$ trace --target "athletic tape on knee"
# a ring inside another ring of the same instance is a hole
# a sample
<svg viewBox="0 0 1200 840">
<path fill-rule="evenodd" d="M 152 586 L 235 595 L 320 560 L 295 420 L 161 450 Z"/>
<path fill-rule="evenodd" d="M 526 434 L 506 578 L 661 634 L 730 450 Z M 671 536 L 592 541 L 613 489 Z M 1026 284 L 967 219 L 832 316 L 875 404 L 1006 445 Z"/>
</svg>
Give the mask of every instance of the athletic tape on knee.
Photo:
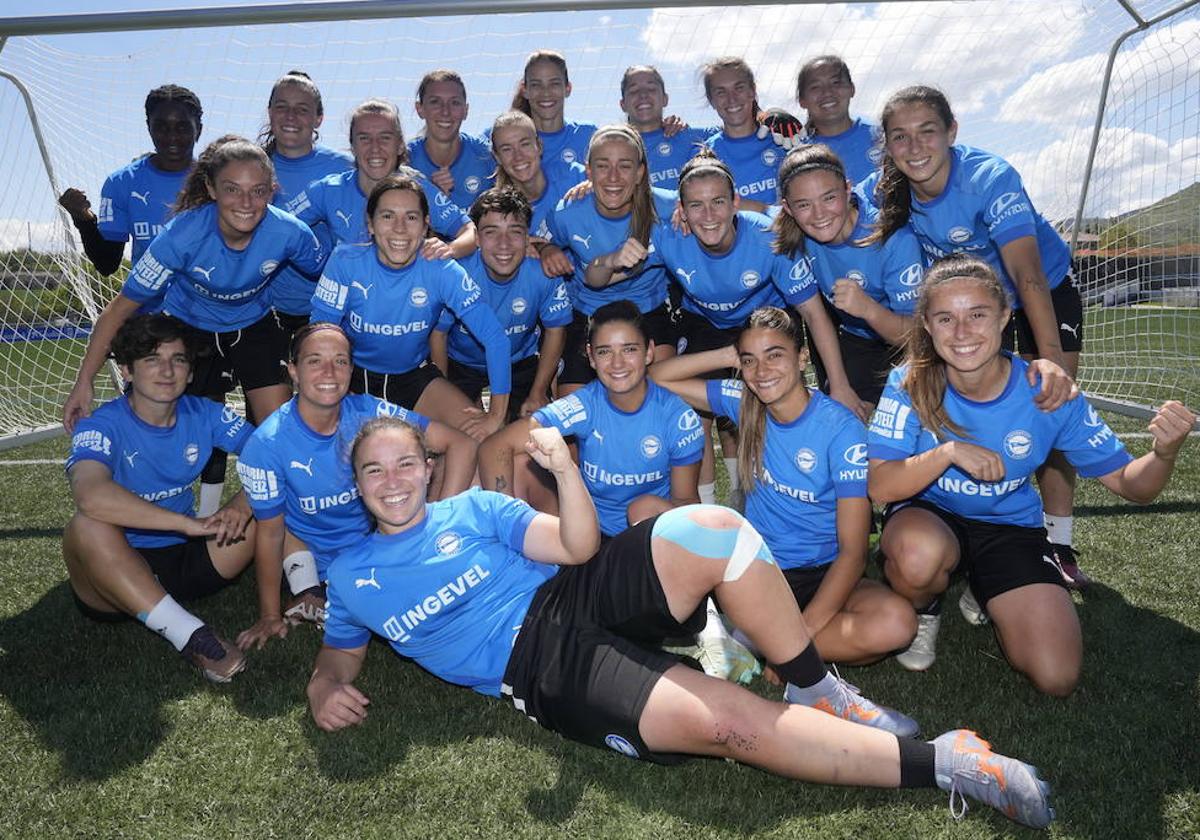
<svg viewBox="0 0 1200 840">
<path fill-rule="evenodd" d="M 738 580 L 754 560 L 758 559 L 773 565 L 773 556 L 761 537 L 751 524 L 734 511 L 714 506 L 701 505 L 673 509 L 658 516 L 651 535 L 672 541 L 689 552 L 712 559 L 727 558 L 727 563 L 723 576 L 723 582 Z M 738 517 L 740 524 L 738 528 L 713 528 L 696 522 L 688 512 L 705 509 L 718 509 Z"/>
</svg>

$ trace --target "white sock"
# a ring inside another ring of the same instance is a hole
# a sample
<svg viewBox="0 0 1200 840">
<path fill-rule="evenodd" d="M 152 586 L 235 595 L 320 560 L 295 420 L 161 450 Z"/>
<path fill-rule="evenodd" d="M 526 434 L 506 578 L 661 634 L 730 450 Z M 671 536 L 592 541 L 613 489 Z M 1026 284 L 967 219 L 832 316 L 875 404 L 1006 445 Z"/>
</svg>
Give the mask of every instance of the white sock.
<svg viewBox="0 0 1200 840">
<path fill-rule="evenodd" d="M 698 640 L 710 640 L 719 642 L 729 636 L 713 598 L 709 597 L 706 601 L 706 626 L 698 633 Z"/>
<path fill-rule="evenodd" d="M 212 515 L 220 508 L 223 489 L 223 483 L 213 484 L 202 482 L 200 486 L 199 503 L 197 511 L 197 518 L 204 519 Z"/>
<path fill-rule="evenodd" d="M 723 457 L 722 459 L 729 478 L 730 491 L 740 489 L 740 478 L 738 468 L 738 458 Z"/>
<path fill-rule="evenodd" d="M 698 484 L 698 495 L 702 504 L 715 504 L 716 500 L 715 493 L 716 487 L 715 483 Z"/>
<path fill-rule="evenodd" d="M 165 638 L 178 650 L 182 650 L 193 633 L 205 623 L 183 608 L 170 595 L 166 595 L 147 613 L 139 613 L 137 617 L 147 627 Z"/>
<path fill-rule="evenodd" d="M 1073 528 L 1073 516 L 1052 516 L 1044 513 L 1044 520 L 1050 543 L 1072 546 Z"/>
<path fill-rule="evenodd" d="M 298 594 L 318 585 L 320 581 L 314 556 L 309 550 L 293 552 L 283 560 L 283 566 L 290 590 L 294 594 Z"/>
</svg>

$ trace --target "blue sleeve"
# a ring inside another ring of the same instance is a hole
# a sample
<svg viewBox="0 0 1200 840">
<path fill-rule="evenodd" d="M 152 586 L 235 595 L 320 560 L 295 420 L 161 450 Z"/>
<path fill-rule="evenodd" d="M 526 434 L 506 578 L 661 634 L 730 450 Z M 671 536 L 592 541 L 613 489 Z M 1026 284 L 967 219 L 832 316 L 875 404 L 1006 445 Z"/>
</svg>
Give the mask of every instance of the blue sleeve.
<svg viewBox="0 0 1200 840">
<path fill-rule="evenodd" d="M 894 369 L 889 375 L 888 381 L 877 405 L 868 427 L 868 458 L 887 460 L 903 460 L 915 454 L 922 429 L 917 413 L 913 408 L 907 393 L 900 386 L 902 375 L 900 369 Z"/>
<path fill-rule="evenodd" d="M 434 326 L 434 331 L 443 332 L 448 332 L 451 328 L 456 320 L 453 312 L 448 309 L 442 309 Z"/>
<path fill-rule="evenodd" d="M 829 459 L 836 498 L 867 498 L 868 453 L 866 429 L 858 422 L 846 422 L 832 438 L 829 453 Z"/>
<path fill-rule="evenodd" d="M 331 578 L 327 590 L 327 616 L 325 622 L 323 644 L 328 647 L 345 650 L 360 648 L 369 642 L 372 634 L 370 630 L 355 622 L 349 610 L 340 595 L 339 588 Z"/>
<path fill-rule="evenodd" d="M 142 305 L 156 303 L 162 299 L 166 292 L 171 277 L 175 270 L 179 269 L 184 261 L 176 246 L 175 226 L 173 225 L 156 236 L 131 270 L 121 290 L 124 296 Z M 184 217 L 177 217 L 177 222 Z"/>
<path fill-rule="evenodd" d="M 422 175 L 420 182 L 428 201 L 430 217 L 430 227 L 441 237 L 448 240 L 453 239 L 462 228 L 471 221 L 469 216 L 455 204 L 430 181 Z"/>
<path fill-rule="evenodd" d="M 254 432 L 254 427 L 238 414 L 231 406 L 219 404 L 209 400 L 203 400 L 210 415 L 210 427 L 213 433 L 211 443 L 213 447 L 235 455 L 239 454 Z"/>
<path fill-rule="evenodd" d="M 484 349 L 490 391 L 495 394 L 507 394 L 511 392 L 511 345 L 494 312 L 482 303 L 482 290 L 460 265 L 452 261 L 447 261 L 446 265 L 454 267 L 442 275 L 453 293 L 446 302 Z"/>
<path fill-rule="evenodd" d="M 387 401 L 376 397 L 365 397 L 374 402 L 376 416 L 391 416 L 417 427 L 424 433 L 428 430 L 430 420 L 424 415 Z"/>
<path fill-rule="evenodd" d="M 566 231 L 560 211 L 565 209 L 565 205 L 560 201 L 549 213 L 546 218 L 546 224 L 551 236 L 550 240 L 552 244 L 557 246 L 569 253 L 569 232 Z"/>
<path fill-rule="evenodd" d="M 702 458 L 704 441 L 700 418 L 693 409 L 684 404 L 681 409 L 673 413 L 670 426 L 672 437 L 669 459 L 671 466 L 685 466 L 699 462 Z"/>
<path fill-rule="evenodd" d="M 289 247 L 289 260 L 301 272 L 308 275 L 317 275 L 320 271 L 326 260 L 328 252 L 321 238 L 310 228 L 303 224 L 300 220 L 296 219 Z M 328 227 L 323 224 L 319 226 L 328 238 Z"/>
<path fill-rule="evenodd" d="M 907 226 L 896 231 L 882 246 L 885 252 L 884 266 L 884 290 L 887 300 L 887 308 L 897 314 L 911 316 L 914 312 L 918 290 L 924 273 L 924 256 L 914 233 Z"/>
<path fill-rule="evenodd" d="M 711 411 L 714 415 L 726 417 L 736 422 L 739 418 L 741 398 L 744 385 L 740 380 L 729 379 L 719 380 L 714 379 L 706 381 L 706 393 Z"/>
<path fill-rule="evenodd" d="M 105 239 L 115 242 L 126 242 L 129 238 L 131 226 L 129 220 L 127 204 L 129 198 L 128 189 L 122 190 L 122 185 L 117 176 L 122 173 L 113 173 L 105 181 L 102 187 L 98 210 L 96 214 L 99 231 Z"/>
<path fill-rule="evenodd" d="M 290 200 L 284 208 L 311 227 L 323 226 L 328 229 L 329 225 L 324 206 L 325 200 L 326 182 L 322 179 L 309 183 L 304 191 Z"/>
<path fill-rule="evenodd" d="M 522 553 L 527 530 L 538 512 L 523 500 L 499 493 L 479 489 L 473 492 L 477 495 L 480 506 L 486 509 L 500 539 L 515 551 Z"/>
<path fill-rule="evenodd" d="M 548 328 L 565 327 L 573 321 L 573 313 L 565 283 L 561 279 L 555 278 L 550 280 L 551 286 L 548 293 L 544 296 L 539 314 L 539 319 L 543 327 Z"/>
<path fill-rule="evenodd" d="M 794 258 L 781 254 L 775 256 L 772 266 L 772 282 L 788 304 L 794 306 L 802 304 L 816 295 L 818 288 L 818 282 L 813 272 L 809 258 L 804 253 L 798 253 Z"/>
<path fill-rule="evenodd" d="M 1054 413 L 1064 412 L 1066 417 L 1055 440 L 1055 448 L 1061 450 L 1082 477 L 1093 478 L 1103 476 L 1120 469 L 1133 460 L 1121 441 L 1083 396 L 1080 395 Z"/>
<path fill-rule="evenodd" d="M 592 422 L 588 409 L 580 396 L 585 392 L 581 390 L 556 400 L 535 412 L 532 416 L 541 426 L 557 428 L 565 436 L 585 437 L 591 430 Z"/>
<path fill-rule="evenodd" d="M 312 305 L 311 322 L 326 321 L 336 324 L 341 324 L 345 315 L 345 307 L 350 289 L 350 285 L 342 280 L 342 266 L 347 257 L 339 246 L 330 257 L 318 281 L 311 301 Z"/>
<path fill-rule="evenodd" d="M 986 208 L 983 214 L 983 220 L 989 231 L 989 236 L 998 248 L 1024 236 L 1036 236 L 1036 217 L 1032 202 L 1025 191 L 1020 177 L 1012 167 L 1005 163 L 998 162 L 997 166 L 988 179 L 980 199 Z"/>
<path fill-rule="evenodd" d="M 69 471 L 75 464 L 85 460 L 93 460 L 105 465 L 113 473 L 113 432 L 104 421 L 94 415 L 80 419 L 71 440 L 71 449 L 64 468 Z"/>
<path fill-rule="evenodd" d="M 256 519 L 271 519 L 284 514 L 286 506 L 286 479 L 283 468 L 278 460 L 279 455 L 274 446 L 260 435 L 252 435 L 240 454 L 236 467 L 238 475 Z"/>
</svg>

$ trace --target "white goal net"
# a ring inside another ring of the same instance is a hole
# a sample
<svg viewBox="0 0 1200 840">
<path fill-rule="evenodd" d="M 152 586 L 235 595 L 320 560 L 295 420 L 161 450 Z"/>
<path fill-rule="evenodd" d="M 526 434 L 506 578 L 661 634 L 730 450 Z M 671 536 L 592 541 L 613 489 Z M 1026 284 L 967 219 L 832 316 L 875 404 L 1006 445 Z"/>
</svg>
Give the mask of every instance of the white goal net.
<svg viewBox="0 0 1200 840">
<path fill-rule="evenodd" d="M 671 111 L 695 126 L 715 123 L 696 73 L 701 62 L 724 54 L 742 55 L 756 72 L 760 103 L 796 110 L 795 85 L 799 64 L 820 53 L 840 53 L 851 68 L 857 90 L 851 112 L 874 122 L 886 95 L 902 85 L 928 82 L 946 90 L 959 121 L 959 141 L 1001 154 L 1018 167 L 1038 209 L 1076 241 L 1077 278 L 1087 305 L 1081 380 L 1091 394 L 1144 407 L 1171 395 L 1200 406 L 1200 10 L 1198 3 L 1091 0 L 975 0 L 971 2 L 903 2 L 594 10 L 404 18 L 8 37 L 0 53 L 0 294 L 0 440 L 56 425 L 91 323 L 126 274 L 98 279 L 79 249 L 77 235 L 55 206 L 55 196 L 69 185 L 82 188 L 95 203 L 106 175 L 150 149 L 142 106 L 149 89 L 170 82 L 192 88 L 204 104 L 202 145 L 227 131 L 254 137 L 263 123 L 271 82 L 292 67 L 306 70 L 322 90 L 326 112 L 321 143 L 347 148 L 347 111 L 373 95 L 398 103 L 409 136 L 421 127 L 412 106 L 419 77 L 435 67 L 456 68 L 466 81 L 470 108 L 465 130 L 478 134 L 508 105 L 528 52 L 549 47 L 567 55 L 573 87 L 566 118 L 604 123 L 618 121 L 619 78 L 628 65 L 654 63 L 666 78 Z M 1117 46 L 1080 225 L 1075 226 L 1110 49 L 1137 24 L 1130 9 L 1146 23 Z M 49 170 L 44 163 L 34 126 L 43 139 Z M 17 83 L 28 89 L 31 113 Z"/>
</svg>

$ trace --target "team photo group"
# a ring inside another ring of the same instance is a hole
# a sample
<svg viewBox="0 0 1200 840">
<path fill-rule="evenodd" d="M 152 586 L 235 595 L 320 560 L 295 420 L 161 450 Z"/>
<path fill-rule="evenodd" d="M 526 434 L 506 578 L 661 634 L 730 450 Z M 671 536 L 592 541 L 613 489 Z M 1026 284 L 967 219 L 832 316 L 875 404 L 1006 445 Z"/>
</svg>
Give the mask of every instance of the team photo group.
<svg viewBox="0 0 1200 840">
<path fill-rule="evenodd" d="M 651 65 L 625 69 L 610 125 L 571 121 L 568 61 L 555 51 L 531 53 L 511 104 L 480 137 L 463 132 L 470 82 L 450 69 L 427 72 L 415 92 L 415 120 L 386 98 L 366 98 L 348 114 L 348 154 L 312 77 L 292 69 L 265 91 L 263 127 L 256 139 L 227 134 L 202 146 L 203 104 L 188 87 L 164 83 L 144 100 L 151 151 L 111 174 L 101 188 L 69 188 L 60 198 L 96 271 L 122 282 L 96 322 L 62 417 L 72 440 L 66 470 L 76 509 L 62 538 L 75 607 L 95 623 L 142 622 L 212 682 L 229 682 L 303 622 L 324 633 L 306 693 L 314 725 L 327 732 L 367 723 L 370 699 L 356 684 L 373 636 L 440 679 L 504 701 L 542 727 L 630 758 L 673 765 L 691 756 L 724 757 L 794 779 L 837 785 L 942 788 L 960 817 L 969 798 L 1035 829 L 1054 820 L 1049 785 L 1031 764 L 1001 754 L 972 729 L 923 734 L 920 722 L 859 692 L 834 667 L 892 660 L 910 672 L 934 668 L 945 593 L 964 581 L 956 606 L 970 624 L 989 625 L 1014 673 L 1051 698 L 1071 695 L 1082 676 L 1084 637 L 1071 592 L 1091 583 L 1073 547 L 1075 478 L 1095 478 L 1116 496 L 1144 505 L 1162 492 L 1196 418 L 1181 402 L 1164 402 L 1149 424 L 1150 450 L 1135 459 L 1075 385 L 1086 328 L 1068 244 L 1036 209 L 1015 169 L 998 155 L 956 142 L 959 126 L 945 94 L 922 84 L 893 91 L 879 115 L 854 116 L 852 68 L 832 54 L 802 64 L 791 103 L 759 103 L 753 69 L 736 56 L 710 60 L 698 73 L 715 124 L 697 128 L 672 115 L 663 76 Z M 259 614 L 220 634 L 201 617 L 204 601 L 246 574 L 253 574 Z M 111 359 L 121 372 L 124 394 L 96 406 L 92 382 Z M 225 403 L 240 386 L 244 413 Z"/>
</svg>

